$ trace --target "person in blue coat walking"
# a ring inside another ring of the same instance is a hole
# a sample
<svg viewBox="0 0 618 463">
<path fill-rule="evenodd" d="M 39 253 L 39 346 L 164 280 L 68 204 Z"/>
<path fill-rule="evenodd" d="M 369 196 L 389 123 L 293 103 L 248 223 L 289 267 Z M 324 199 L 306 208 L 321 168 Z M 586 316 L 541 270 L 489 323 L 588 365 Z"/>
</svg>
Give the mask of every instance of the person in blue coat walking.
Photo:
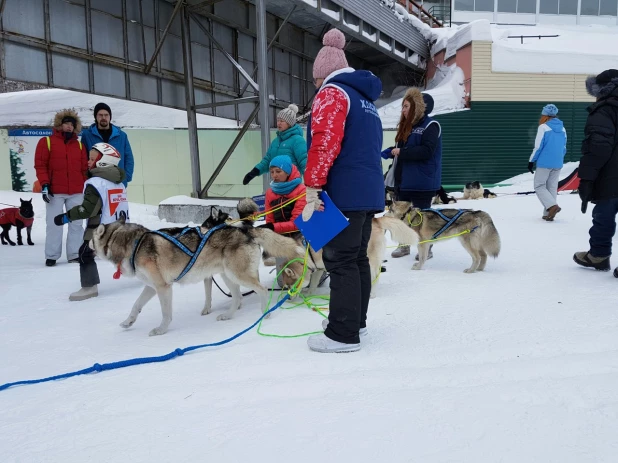
<svg viewBox="0 0 618 463">
<path fill-rule="evenodd" d="M 556 117 L 559 109 L 553 104 L 548 104 L 543 108 L 533 151 L 529 160 L 528 169 L 534 175 L 534 187 L 536 194 L 544 209 L 542 219 L 548 221 L 553 221 L 555 216 L 561 209 L 557 203 L 557 192 L 560 172 L 562 168 L 566 151 L 567 134 L 562 121 Z M 536 163 L 536 172 L 534 172 L 534 163 Z"/>
<path fill-rule="evenodd" d="M 271 144 L 266 154 L 263 158 L 250 172 L 246 174 L 243 180 L 243 185 L 247 185 L 251 180 L 260 175 L 269 173 L 270 163 L 275 157 L 283 155 L 288 156 L 291 160 L 293 165 L 297 167 L 302 178 L 306 169 L 307 157 L 307 144 L 303 135 L 303 130 L 296 122 L 298 107 L 292 104 L 280 111 L 277 116 L 277 136 Z"/>
<path fill-rule="evenodd" d="M 417 88 L 411 88 L 405 94 L 402 104 L 402 112 L 395 140 L 397 145 L 381 152 L 384 159 L 394 158 L 392 169 L 394 173 L 394 180 L 395 200 L 411 202 L 414 206 L 422 209 L 431 207 L 432 200 L 441 185 L 442 161 L 442 146 L 441 127 L 438 122 L 429 116 L 434 107 L 434 101 L 430 94 L 423 93 Z M 410 254 L 410 246 L 401 246 L 394 250 L 390 256 L 396 258 L 405 256 Z M 433 256 L 431 249 L 428 258 Z"/>
<path fill-rule="evenodd" d="M 95 144 L 103 142 L 111 145 L 120 153 L 121 159 L 118 167 L 125 172 L 125 179 L 122 183 L 126 186 L 132 179 L 134 168 L 134 159 L 132 151 L 127 135 L 118 127 L 111 123 L 112 115 L 111 108 L 106 104 L 101 102 L 96 105 L 94 109 L 94 114 L 95 122 L 89 127 L 83 130 L 81 141 L 85 146 L 88 153 Z"/>
</svg>

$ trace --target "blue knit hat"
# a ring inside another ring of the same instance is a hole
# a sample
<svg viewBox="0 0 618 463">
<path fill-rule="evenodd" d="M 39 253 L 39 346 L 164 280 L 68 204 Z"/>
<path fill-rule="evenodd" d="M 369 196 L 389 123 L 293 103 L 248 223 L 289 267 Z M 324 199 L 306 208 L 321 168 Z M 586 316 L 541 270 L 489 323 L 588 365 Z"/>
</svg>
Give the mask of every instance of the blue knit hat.
<svg viewBox="0 0 618 463">
<path fill-rule="evenodd" d="M 555 117 L 558 113 L 558 108 L 553 104 L 549 104 L 544 107 L 542 111 L 542 115 L 545 116 Z"/>
<path fill-rule="evenodd" d="M 273 158 L 270 163 L 270 167 L 277 167 L 285 172 L 289 175 L 292 171 L 292 162 L 289 156 L 285 155 L 280 155 Z"/>
</svg>

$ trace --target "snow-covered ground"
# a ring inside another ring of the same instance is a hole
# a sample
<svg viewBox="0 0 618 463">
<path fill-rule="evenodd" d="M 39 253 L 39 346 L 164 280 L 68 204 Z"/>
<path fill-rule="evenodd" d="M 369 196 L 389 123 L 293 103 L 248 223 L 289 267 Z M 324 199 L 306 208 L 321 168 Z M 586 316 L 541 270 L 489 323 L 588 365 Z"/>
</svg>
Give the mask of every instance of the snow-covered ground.
<svg viewBox="0 0 618 463">
<path fill-rule="evenodd" d="M 463 274 L 470 258 L 456 240 L 439 243 L 423 271 L 411 271 L 413 257 L 388 260 L 369 311 L 369 336 L 363 339 L 361 352 L 341 355 L 316 354 L 308 350 L 305 339 L 266 339 L 253 331 L 222 347 L 196 351 L 171 361 L 82 376 L 56 382 L 13 388 L 0 392 L 0 459 L 3 463 L 60 462 L 269 462 L 512 462 L 615 462 L 618 451 L 618 313 L 612 296 L 618 283 L 610 274 L 579 268 L 570 259 L 574 251 L 586 250 L 591 214 L 581 215 L 578 195 L 560 195 L 562 211 L 552 224 L 541 220 L 541 206 L 534 196 L 501 196 L 497 199 L 459 202 L 457 207 L 483 209 L 491 214 L 502 237 L 502 254 L 482 274 Z M 113 265 L 98 261 L 102 281 L 98 299 L 69 303 L 68 294 L 79 286 L 79 267 L 61 260 L 55 268 L 44 268 L 44 205 L 35 195 L 34 247 L 0 247 L 0 383 L 64 373 L 100 363 L 168 353 L 175 348 L 222 340 L 251 325 L 260 316 L 258 299 L 250 295 L 233 321 L 217 322 L 215 316 L 231 302 L 215 290 L 213 315 L 200 316 L 204 296 L 201 285 L 175 287 L 175 312 L 169 333 L 149 338 L 148 331 L 160 322 L 160 306 L 155 299 L 147 305 L 134 327 L 126 331 L 119 327 L 142 288 L 137 279 L 112 280 Z M 319 329 L 321 317 L 305 308 L 275 312 L 262 328 L 268 333 L 295 334 Z M 131 204 L 133 219 L 153 228 L 163 226 L 156 216 L 156 208 Z M 24 193 L 0 192 L 0 202 L 15 204 Z M 531 190 L 531 174 L 518 178 L 516 191 Z M 261 270 L 264 283 L 270 285 L 273 279 L 266 268 Z"/>
<path fill-rule="evenodd" d="M 66 107 L 74 108 L 80 116 L 85 127 L 94 122 L 93 111 L 96 104 L 100 102 L 106 102 L 112 109 L 112 123 L 124 128 L 164 129 L 187 128 L 187 115 L 186 111 L 149 104 L 90 94 L 60 89 L 44 89 L 0 94 L 0 127 L 50 127 L 57 112 Z M 197 121 L 199 128 L 238 128 L 237 122 L 229 119 L 198 114 Z"/>
</svg>

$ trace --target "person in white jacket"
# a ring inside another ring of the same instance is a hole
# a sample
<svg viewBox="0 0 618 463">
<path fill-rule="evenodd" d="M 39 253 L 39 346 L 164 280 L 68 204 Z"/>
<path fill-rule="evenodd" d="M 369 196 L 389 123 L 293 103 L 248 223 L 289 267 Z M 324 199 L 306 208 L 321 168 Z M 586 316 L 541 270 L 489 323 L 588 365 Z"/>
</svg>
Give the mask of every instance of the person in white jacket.
<svg viewBox="0 0 618 463">
<path fill-rule="evenodd" d="M 528 170 L 534 174 L 534 186 L 536 194 L 544 209 L 542 219 L 548 221 L 553 221 L 556 215 L 561 209 L 557 203 L 557 192 L 560 172 L 563 166 L 566 149 L 567 135 L 562 121 L 557 118 L 558 108 L 552 104 L 548 104 L 543 108 L 533 151 L 528 164 Z M 536 162 L 536 172 L 533 170 Z"/>
</svg>

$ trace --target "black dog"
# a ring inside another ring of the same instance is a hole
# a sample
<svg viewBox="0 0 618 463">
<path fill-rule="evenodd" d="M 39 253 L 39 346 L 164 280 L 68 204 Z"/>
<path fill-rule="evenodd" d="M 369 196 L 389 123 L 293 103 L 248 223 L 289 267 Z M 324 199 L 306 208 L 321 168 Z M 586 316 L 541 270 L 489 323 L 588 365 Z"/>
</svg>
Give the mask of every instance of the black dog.
<svg viewBox="0 0 618 463">
<path fill-rule="evenodd" d="M 21 204 L 19 208 L 8 208 L 0 210 L 0 224 L 2 231 L 0 234 L 2 245 L 8 245 L 15 246 L 15 243 L 10 240 L 9 236 L 9 232 L 12 226 L 17 227 L 17 245 L 23 245 L 21 232 L 23 228 L 26 228 L 27 234 L 27 241 L 28 245 L 34 245 L 31 239 L 31 231 L 34 220 L 34 212 L 32 204 L 32 200 L 25 201 L 20 198 Z"/>
<path fill-rule="evenodd" d="M 457 200 L 452 196 L 448 195 L 442 186 L 441 186 L 439 190 L 437 190 L 436 195 L 433 200 L 431 204 L 446 204 L 457 203 Z"/>
</svg>

